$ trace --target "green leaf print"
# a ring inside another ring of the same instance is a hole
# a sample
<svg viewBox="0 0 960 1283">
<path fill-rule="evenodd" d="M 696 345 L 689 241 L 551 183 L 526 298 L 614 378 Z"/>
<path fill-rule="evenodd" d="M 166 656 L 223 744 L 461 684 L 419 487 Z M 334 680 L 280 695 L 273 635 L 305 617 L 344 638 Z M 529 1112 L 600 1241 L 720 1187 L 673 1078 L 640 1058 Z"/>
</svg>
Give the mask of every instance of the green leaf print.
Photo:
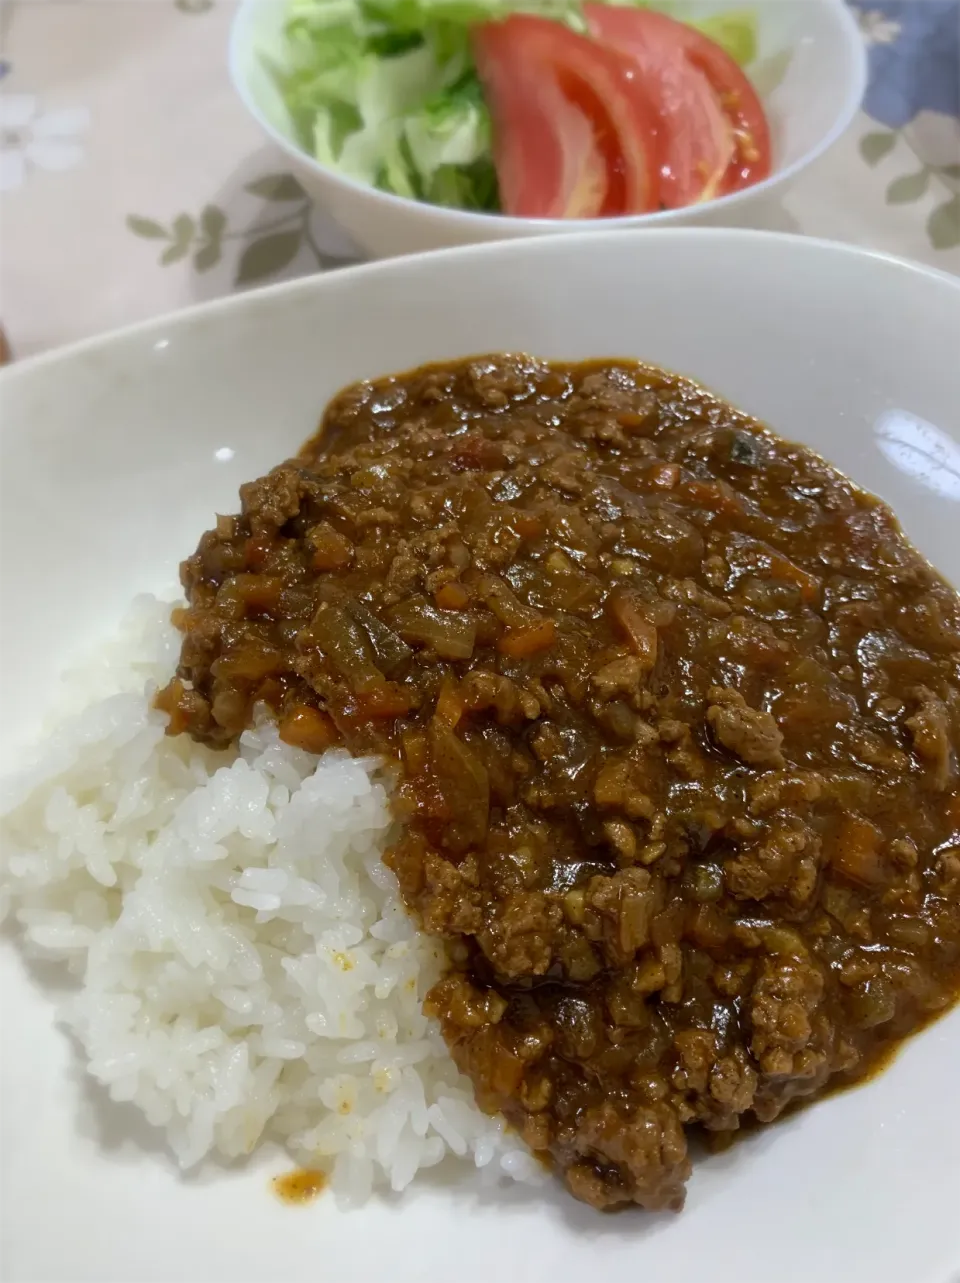
<svg viewBox="0 0 960 1283">
<path fill-rule="evenodd" d="M 162 225 L 152 220 L 131 213 L 126 220 L 128 228 L 136 235 L 148 239 L 170 239 L 170 234 Z"/>
<path fill-rule="evenodd" d="M 927 222 L 927 231 L 932 247 L 938 250 L 952 249 L 960 245 L 960 194 L 957 194 L 935 208 L 931 213 Z"/>
<path fill-rule="evenodd" d="M 906 175 L 892 181 L 887 188 L 886 197 L 886 204 L 899 204 L 917 201 L 926 193 L 929 185 L 930 175 L 928 169 L 923 169 L 914 174 Z"/>
<path fill-rule="evenodd" d="M 181 213 L 174 220 L 172 227 L 174 238 L 177 244 L 184 244 L 188 246 L 194 236 L 195 228 L 195 224 L 193 218 L 189 215 L 185 213 Z"/>
<path fill-rule="evenodd" d="M 891 132 L 883 131 L 868 133 L 862 137 L 859 144 L 861 156 L 871 166 L 875 165 L 895 148 L 896 134 Z"/>
<path fill-rule="evenodd" d="M 235 285 L 247 285 L 273 275 L 291 264 L 302 248 L 307 248 L 321 267 L 324 258 L 312 235 L 310 201 L 300 183 L 290 173 L 269 173 L 251 181 L 245 188 L 249 194 L 276 205 L 274 209 L 262 211 L 259 223 L 245 228 L 231 228 L 227 212 L 215 203 L 207 203 L 196 218 L 187 212 L 178 213 L 168 228 L 158 221 L 133 214 L 127 216 L 127 228 L 139 237 L 167 242 L 158 262 L 164 267 L 190 258 L 192 269 L 199 273 L 208 272 L 222 261 L 229 242 L 237 243 L 241 251 L 235 274 Z"/>
<path fill-rule="evenodd" d="M 295 177 L 287 173 L 266 175 L 246 185 L 246 191 L 267 200 L 285 202 L 302 200 L 306 199 L 306 193 Z"/>
<path fill-rule="evenodd" d="M 193 261 L 194 268 L 200 273 L 209 270 L 219 262 L 222 256 L 222 244 L 228 221 L 224 211 L 215 205 L 209 204 L 201 212 L 199 224 L 203 239 L 194 256 Z"/>
<path fill-rule="evenodd" d="M 189 252 L 190 247 L 189 243 L 183 243 L 173 242 L 164 252 L 161 256 L 160 261 L 161 265 L 166 266 L 177 262 L 185 258 Z"/>
<path fill-rule="evenodd" d="M 302 228 L 297 228 L 290 231 L 282 231 L 259 238 L 246 247 L 239 262 L 236 277 L 236 284 L 249 284 L 279 272 L 293 261 L 299 251 L 302 238 Z"/>
<path fill-rule="evenodd" d="M 193 265 L 196 270 L 201 273 L 211 269 L 220 261 L 222 254 L 221 241 L 209 241 L 199 248 L 193 257 Z"/>
<path fill-rule="evenodd" d="M 203 210 L 200 217 L 200 229 L 208 239 L 219 241 L 222 237 L 227 225 L 227 217 L 219 207 L 211 204 L 206 206 Z"/>
</svg>

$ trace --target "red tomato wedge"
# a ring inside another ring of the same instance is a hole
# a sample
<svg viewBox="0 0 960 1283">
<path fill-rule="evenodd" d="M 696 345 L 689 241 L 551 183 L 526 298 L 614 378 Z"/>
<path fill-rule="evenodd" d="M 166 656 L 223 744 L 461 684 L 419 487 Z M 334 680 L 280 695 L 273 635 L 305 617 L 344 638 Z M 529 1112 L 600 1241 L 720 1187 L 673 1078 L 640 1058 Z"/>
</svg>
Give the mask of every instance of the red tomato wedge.
<svg viewBox="0 0 960 1283">
<path fill-rule="evenodd" d="M 723 48 L 694 28 L 682 24 L 686 53 L 691 62 L 704 72 L 718 96 L 725 111 L 733 124 L 737 152 L 721 186 L 720 195 L 735 191 L 761 181 L 770 175 L 772 150 L 769 126 L 762 103 L 748 77 Z"/>
<path fill-rule="evenodd" d="M 631 59 L 556 22 L 528 15 L 514 15 L 501 22 L 480 25 L 473 34 L 474 56 L 494 125 L 494 156 L 504 213 L 521 217 L 554 218 L 586 218 L 649 212 L 658 207 L 659 142 L 655 115 Z"/>
<path fill-rule="evenodd" d="M 694 28 L 656 11 L 588 3 L 585 12 L 590 30 L 595 37 L 635 57 L 662 120 L 664 156 L 661 199 L 669 209 L 712 198 L 758 182 L 770 174 L 771 154 L 769 127 L 760 100 L 745 74 L 721 47 Z"/>
<path fill-rule="evenodd" d="M 660 196 L 663 206 L 674 209 L 714 198 L 737 151 L 732 126 L 705 74 L 688 59 L 676 30 L 682 26 L 670 19 L 660 23 L 661 15 L 642 10 L 587 3 L 584 10 L 592 35 L 633 58 L 659 115 L 662 139 Z"/>
<path fill-rule="evenodd" d="M 585 218 L 597 215 L 607 194 L 607 172 L 588 119 L 564 97 L 555 79 L 538 73 L 523 56 L 520 46 L 510 42 L 505 23 L 480 27 L 473 35 L 474 58 L 494 123 L 494 157 L 503 211 L 512 216 L 548 218 Z"/>
</svg>

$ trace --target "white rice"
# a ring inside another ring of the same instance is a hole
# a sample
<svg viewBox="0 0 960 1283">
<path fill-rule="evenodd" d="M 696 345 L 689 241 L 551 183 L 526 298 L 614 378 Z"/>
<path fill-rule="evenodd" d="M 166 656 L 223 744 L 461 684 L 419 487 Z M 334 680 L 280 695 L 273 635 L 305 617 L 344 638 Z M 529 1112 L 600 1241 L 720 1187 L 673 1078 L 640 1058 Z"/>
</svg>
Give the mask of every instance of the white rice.
<svg viewBox="0 0 960 1283">
<path fill-rule="evenodd" d="M 130 1101 L 159 1129 L 185 1170 L 213 1154 L 235 1159 L 269 1139 L 283 1144 L 297 1163 L 326 1168 L 341 1206 L 358 1205 L 379 1185 L 402 1191 L 418 1172 L 452 1155 L 494 1179 L 540 1180 L 542 1169 L 502 1122 L 478 1111 L 470 1084 L 452 1062 L 436 1024 L 422 1015 L 421 1002 L 441 971 L 441 952 L 408 918 L 381 855 L 390 830 L 389 781 L 377 761 L 331 750 L 320 759 L 283 745 L 269 721 L 243 735 L 237 753 L 213 753 L 183 736 L 169 738 L 150 698 L 173 670 L 179 643 L 165 603 L 141 597 L 117 640 L 65 685 L 74 712 L 51 732 L 38 762 L 4 784 L 0 812 L 4 861 L 0 876 L 0 913 L 13 912 L 30 954 L 62 960 L 83 983 L 61 1012 L 82 1046 L 89 1071 L 117 1101 Z"/>
</svg>

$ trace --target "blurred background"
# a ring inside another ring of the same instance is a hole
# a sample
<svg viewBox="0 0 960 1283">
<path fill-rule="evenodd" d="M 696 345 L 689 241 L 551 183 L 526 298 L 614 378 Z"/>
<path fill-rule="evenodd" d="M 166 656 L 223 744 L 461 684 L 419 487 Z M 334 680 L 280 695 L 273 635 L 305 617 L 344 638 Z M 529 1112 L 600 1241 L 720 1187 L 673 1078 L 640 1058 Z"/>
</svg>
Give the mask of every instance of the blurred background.
<svg viewBox="0 0 960 1283">
<path fill-rule="evenodd" d="M 0 7 L 0 322 L 16 359 L 199 301 L 358 260 L 359 251 L 307 198 L 283 151 L 269 142 L 239 101 L 228 79 L 227 50 L 234 0 L 4 0 Z M 841 141 L 803 176 L 785 197 L 751 221 L 768 227 L 847 241 L 960 273 L 960 0 L 853 0 L 851 7 L 868 54 L 870 81 L 863 108 Z"/>
</svg>

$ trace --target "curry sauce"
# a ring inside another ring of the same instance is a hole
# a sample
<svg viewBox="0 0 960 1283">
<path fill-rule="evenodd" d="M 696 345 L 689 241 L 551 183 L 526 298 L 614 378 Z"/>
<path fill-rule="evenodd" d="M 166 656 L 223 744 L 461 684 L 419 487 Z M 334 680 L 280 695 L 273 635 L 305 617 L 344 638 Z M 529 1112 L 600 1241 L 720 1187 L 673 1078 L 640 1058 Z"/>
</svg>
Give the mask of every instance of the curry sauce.
<svg viewBox="0 0 960 1283">
<path fill-rule="evenodd" d="M 904 538 L 891 512 L 809 451 L 783 441 L 690 382 L 630 361 L 551 366 L 525 357 L 489 356 L 358 385 L 339 394 L 302 454 L 241 489 L 241 513 L 219 518 L 181 570 L 189 605 L 177 615 L 184 639 L 178 675 L 159 698 L 174 731 L 226 746 L 248 725 L 258 703 L 272 708 L 286 742 L 317 753 L 335 744 L 392 759 L 403 835 L 387 856 L 408 906 L 447 946 L 451 968 L 426 1001 L 484 1109 L 501 1112 L 592 1206 L 680 1207 L 688 1174 L 691 1128 L 722 1137 L 871 1071 L 899 1041 L 953 1002 L 960 987 L 960 600 Z"/>
</svg>

